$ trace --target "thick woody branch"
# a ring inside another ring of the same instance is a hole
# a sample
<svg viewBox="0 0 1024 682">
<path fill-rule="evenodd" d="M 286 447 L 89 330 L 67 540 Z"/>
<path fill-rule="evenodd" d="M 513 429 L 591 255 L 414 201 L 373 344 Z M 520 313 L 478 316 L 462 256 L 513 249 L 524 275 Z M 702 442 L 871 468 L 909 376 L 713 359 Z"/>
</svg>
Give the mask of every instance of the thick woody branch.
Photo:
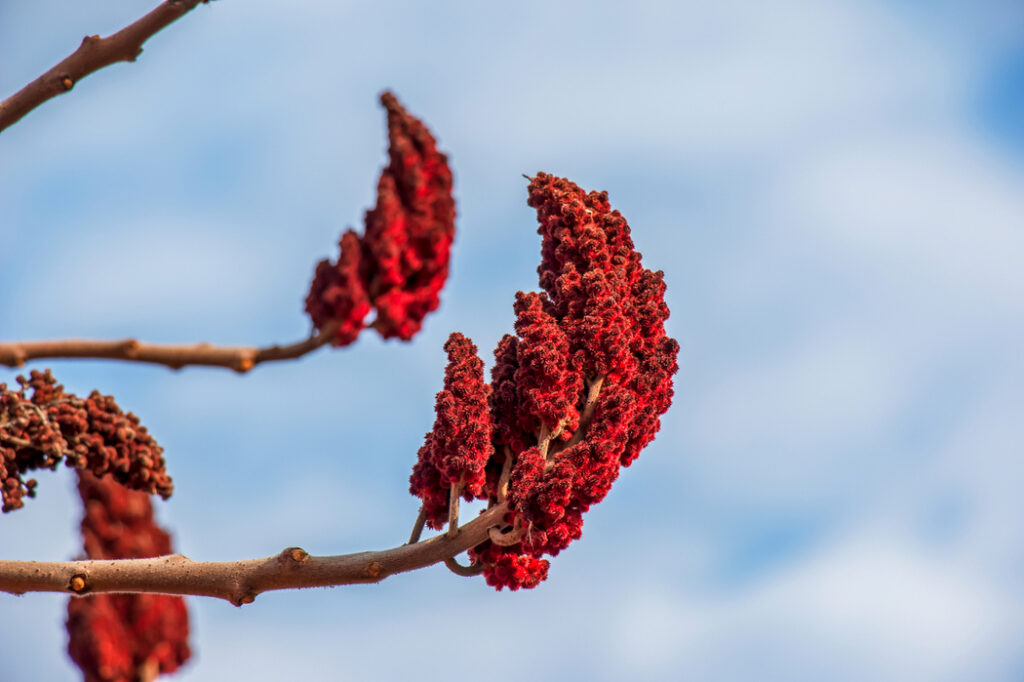
<svg viewBox="0 0 1024 682">
<path fill-rule="evenodd" d="M 276 345 L 262 348 L 218 346 L 207 344 L 179 345 L 146 343 L 133 339 L 110 341 L 80 340 L 61 340 L 0 343 L 0 365 L 19 367 L 29 360 L 44 358 L 63 358 L 112 359 L 133 362 L 160 364 L 176 370 L 189 365 L 225 367 L 243 373 L 264 362 L 296 359 L 330 342 L 336 330 L 336 324 L 328 323 L 320 332 L 302 341 L 284 346 Z"/>
<path fill-rule="evenodd" d="M 275 590 L 378 582 L 389 576 L 443 562 L 486 540 L 490 528 L 502 522 L 508 506 L 497 505 L 461 527 L 454 537 L 443 534 L 418 543 L 403 545 L 392 549 L 314 558 L 298 547 L 287 548 L 278 555 L 265 558 L 228 562 L 195 562 L 181 555 L 172 555 L 146 559 L 56 562 L 0 561 L 0 591 L 18 594 L 29 592 L 60 592 L 81 596 L 86 594 L 140 592 L 218 597 L 237 605 L 251 603 L 259 593 Z"/>
<path fill-rule="evenodd" d="M 96 35 L 85 37 L 80 45 L 73 53 L 16 93 L 0 103 L 0 131 L 12 125 L 45 101 L 72 89 L 77 82 L 86 76 L 102 68 L 121 61 L 132 62 L 142 51 L 142 46 L 150 37 L 206 0 L 168 0 L 135 22 L 111 35 L 103 38 Z"/>
</svg>

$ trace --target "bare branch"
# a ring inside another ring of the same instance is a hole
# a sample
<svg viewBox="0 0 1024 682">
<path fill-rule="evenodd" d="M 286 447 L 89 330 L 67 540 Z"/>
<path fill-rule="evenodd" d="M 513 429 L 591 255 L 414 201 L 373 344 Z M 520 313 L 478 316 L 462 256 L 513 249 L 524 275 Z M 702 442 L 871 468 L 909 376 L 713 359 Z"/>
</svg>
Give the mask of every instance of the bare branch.
<svg viewBox="0 0 1024 682">
<path fill-rule="evenodd" d="M 45 101 L 72 89 L 79 80 L 102 68 L 121 61 L 133 62 L 142 51 L 142 46 L 150 37 L 188 12 L 205 0 L 167 0 L 137 21 L 109 36 L 101 38 L 97 35 L 87 36 L 73 53 L 16 93 L 0 103 L 0 132 L 12 125 Z"/>
<path fill-rule="evenodd" d="M 19 367 L 29 360 L 43 358 L 71 358 L 112 359 L 133 362 L 160 364 L 176 370 L 191 365 L 224 367 L 243 373 L 264 362 L 296 359 L 330 342 L 336 330 L 337 323 L 327 323 L 320 332 L 302 341 L 287 345 L 275 345 L 263 348 L 218 346 L 208 344 L 180 345 L 144 343 L 134 339 L 111 341 L 75 340 L 35 341 L 0 343 L 0 365 Z"/>
<path fill-rule="evenodd" d="M 506 505 L 497 505 L 461 527 L 454 538 L 444 534 L 413 544 L 403 545 L 392 549 L 326 557 L 315 557 L 296 547 L 287 548 L 278 555 L 264 558 L 229 562 L 195 562 L 181 555 L 172 555 L 146 559 L 73 561 L 67 562 L 0 561 L 0 591 L 21 594 L 28 592 L 58 592 L 81 596 L 86 594 L 140 592 L 219 597 L 237 605 L 251 603 L 259 593 L 275 590 L 378 582 L 391 575 L 421 568 L 445 561 L 486 540 L 491 527 L 501 523 L 508 510 Z"/>
</svg>

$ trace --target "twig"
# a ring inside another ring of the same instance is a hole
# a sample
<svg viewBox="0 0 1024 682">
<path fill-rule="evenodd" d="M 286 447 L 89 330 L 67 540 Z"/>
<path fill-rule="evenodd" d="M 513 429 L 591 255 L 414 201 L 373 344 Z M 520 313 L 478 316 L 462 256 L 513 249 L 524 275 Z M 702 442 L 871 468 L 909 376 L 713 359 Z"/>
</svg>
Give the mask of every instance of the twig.
<svg viewBox="0 0 1024 682">
<path fill-rule="evenodd" d="M 475 563 L 465 566 L 459 563 L 453 556 L 444 560 L 445 566 L 454 573 L 460 576 L 467 577 L 472 577 L 478 575 L 483 572 L 484 568 L 481 564 Z"/>
<path fill-rule="evenodd" d="M 151 656 L 142 662 L 137 669 L 137 673 L 139 682 L 152 682 L 157 679 L 159 672 L 159 660 L 155 657 Z"/>
<path fill-rule="evenodd" d="M 597 401 L 605 378 L 602 374 L 587 382 L 588 393 L 583 412 L 580 418 L 580 424 L 576 431 L 562 448 L 563 450 L 576 444 L 584 437 L 593 418 Z"/>
<path fill-rule="evenodd" d="M 442 562 L 486 540 L 491 527 L 502 522 L 508 510 L 507 505 L 497 505 L 461 527 L 455 539 L 442 534 L 423 541 L 386 550 L 314 558 L 298 547 L 287 548 L 278 555 L 264 558 L 229 562 L 195 562 L 181 555 L 172 555 L 146 559 L 73 561 L 65 562 L 0 561 L 0 591 L 18 594 L 29 592 L 58 592 L 81 596 L 86 594 L 140 592 L 218 597 L 237 605 L 250 603 L 263 591 L 378 582 L 391 575 L 421 568 Z"/>
<path fill-rule="evenodd" d="M 541 425 L 540 433 L 538 439 L 538 448 L 541 458 L 551 461 L 556 453 L 555 449 L 551 448 L 552 442 L 561 435 L 565 425 L 565 420 L 562 420 L 554 431 L 550 431 L 546 425 Z"/>
<path fill-rule="evenodd" d="M 490 528 L 488 532 L 489 539 L 496 545 L 508 547 L 517 544 L 526 533 L 527 527 L 521 523 L 521 517 L 516 516 L 512 530 L 504 532 L 497 526 Z"/>
<path fill-rule="evenodd" d="M 296 359 L 329 343 L 336 330 L 336 323 L 328 323 L 320 332 L 302 341 L 287 345 L 275 345 L 263 348 L 218 346 L 208 344 L 180 345 L 144 343 L 134 339 L 113 341 L 65 340 L 0 343 L 0 365 L 19 367 L 29 360 L 43 358 L 74 358 L 113 359 L 134 362 L 159 364 L 175 369 L 193 365 L 225 367 L 243 373 L 264 362 Z"/>
<path fill-rule="evenodd" d="M 33 447 L 33 442 L 13 436 L 0 435 L 0 441 L 17 447 L 24 448 Z"/>
<path fill-rule="evenodd" d="M 70 90 L 79 80 L 104 67 L 122 61 L 133 62 L 142 51 L 142 46 L 150 37 L 206 0 L 167 0 L 135 22 L 111 35 L 104 38 L 95 35 L 85 37 L 79 47 L 70 55 L 39 77 L 0 103 L 0 132 L 12 125 L 45 101 Z"/>
<path fill-rule="evenodd" d="M 421 536 L 426 520 L 426 507 L 421 505 L 418 515 L 411 533 L 410 538 L 407 544 L 414 544 L 418 542 Z"/>
<path fill-rule="evenodd" d="M 551 433 L 546 425 L 542 424 L 540 429 L 540 433 L 538 437 L 538 448 L 541 459 L 547 460 L 548 456 L 548 451 L 552 437 Z"/>
<path fill-rule="evenodd" d="M 459 482 L 451 484 L 449 502 L 449 513 L 447 535 L 451 538 L 455 537 L 459 531 L 458 525 L 459 511 L 459 500 L 463 483 L 461 477 Z"/>
<path fill-rule="evenodd" d="M 505 444 L 504 449 L 505 459 L 499 481 L 497 493 L 497 502 L 502 503 L 506 501 L 512 466 L 512 462 L 513 458 L 511 450 L 509 446 Z"/>
</svg>

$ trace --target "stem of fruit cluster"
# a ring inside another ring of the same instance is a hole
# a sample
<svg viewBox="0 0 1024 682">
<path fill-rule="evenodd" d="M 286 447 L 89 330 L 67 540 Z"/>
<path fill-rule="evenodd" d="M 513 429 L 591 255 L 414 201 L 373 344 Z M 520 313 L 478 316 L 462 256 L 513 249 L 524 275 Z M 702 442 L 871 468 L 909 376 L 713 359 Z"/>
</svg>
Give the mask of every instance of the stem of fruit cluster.
<svg viewBox="0 0 1024 682">
<path fill-rule="evenodd" d="M 180 369 L 186 366 L 218 366 L 244 373 L 265 362 L 296 359 L 329 343 L 337 330 L 337 322 L 327 324 L 317 333 L 302 341 L 286 345 L 274 345 L 265 347 L 217 346 L 205 343 L 182 345 L 143 343 L 135 339 L 104 341 L 74 339 L 43 341 L 25 341 L 0 343 L 0 365 L 18 367 L 33 359 L 46 358 L 68 359 L 73 358 L 108 359 L 164 365 L 172 369 Z"/>
<path fill-rule="evenodd" d="M 454 538 L 444 534 L 384 551 L 370 551 L 344 555 L 315 557 L 296 547 L 288 548 L 277 555 L 265 558 L 225 562 L 195 562 L 180 554 L 144 559 L 102 560 L 47 562 L 0 560 L 0 591 L 18 594 L 29 592 L 57 592 L 80 596 L 102 593 L 154 593 L 219 597 L 239 606 L 253 601 L 259 593 L 274 590 L 379 582 L 388 576 L 444 562 L 487 540 L 491 527 L 504 525 L 508 505 L 498 504 L 460 527 Z"/>
</svg>

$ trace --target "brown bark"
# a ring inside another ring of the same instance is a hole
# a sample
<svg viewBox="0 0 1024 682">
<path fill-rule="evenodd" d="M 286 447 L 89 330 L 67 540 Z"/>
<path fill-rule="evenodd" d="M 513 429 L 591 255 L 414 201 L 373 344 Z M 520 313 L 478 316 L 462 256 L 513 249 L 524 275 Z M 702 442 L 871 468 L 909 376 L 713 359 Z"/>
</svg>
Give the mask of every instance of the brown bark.
<svg viewBox="0 0 1024 682">
<path fill-rule="evenodd" d="M 102 38 L 97 35 L 86 36 L 75 51 L 45 73 L 0 103 L 0 132 L 12 125 L 45 101 L 72 89 L 79 80 L 104 67 L 122 61 L 133 62 L 142 51 L 142 45 L 153 35 L 191 10 L 197 5 L 208 0 L 167 0 L 137 21 L 109 36 Z"/>
<path fill-rule="evenodd" d="M 0 591 L 18 594 L 29 592 L 58 592 L 81 596 L 88 594 L 141 592 L 219 597 L 239 606 L 253 601 L 257 595 L 264 591 L 378 582 L 391 575 L 449 561 L 460 553 L 485 541 L 491 528 L 502 524 L 508 507 L 500 503 L 459 528 L 454 537 L 444 534 L 419 542 L 381 551 L 370 551 L 344 555 L 315 557 L 296 547 L 287 548 L 277 555 L 259 559 L 223 562 L 195 562 L 179 554 L 146 559 L 45 562 L 0 560 Z"/>
<path fill-rule="evenodd" d="M 191 365 L 227 367 L 243 374 L 260 363 L 298 358 L 330 342 L 336 329 L 336 323 L 330 323 L 318 333 L 300 342 L 283 346 L 277 345 L 261 348 L 216 346 L 204 343 L 189 345 L 153 344 L 130 339 L 106 341 L 71 339 L 0 343 L 0 365 L 19 367 L 29 360 L 44 358 L 74 358 L 113 359 L 132 362 L 161 364 L 176 370 Z"/>
</svg>

